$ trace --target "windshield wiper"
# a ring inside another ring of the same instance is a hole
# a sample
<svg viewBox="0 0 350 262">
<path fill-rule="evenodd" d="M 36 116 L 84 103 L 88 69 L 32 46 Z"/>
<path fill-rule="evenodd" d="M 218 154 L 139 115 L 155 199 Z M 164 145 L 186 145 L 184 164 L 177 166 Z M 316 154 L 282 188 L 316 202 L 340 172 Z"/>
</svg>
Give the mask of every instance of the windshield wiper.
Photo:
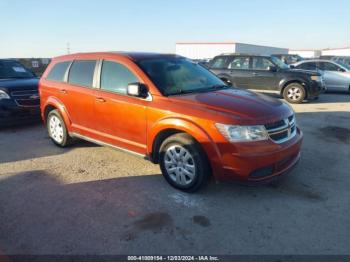
<svg viewBox="0 0 350 262">
<path fill-rule="evenodd" d="M 197 92 L 195 91 L 197 90 L 184 90 L 180 88 L 176 91 L 178 92 L 170 93 L 166 94 L 169 96 L 175 95 L 186 94 Z"/>
<path fill-rule="evenodd" d="M 229 88 L 229 86 L 225 85 L 217 84 L 219 85 L 213 85 L 206 88 L 197 89 L 189 90 L 184 90 L 180 88 L 175 93 L 171 93 L 167 94 L 168 96 L 175 95 L 188 94 L 192 93 L 196 93 L 207 92 L 219 89 Z"/>
<path fill-rule="evenodd" d="M 210 89 L 221 89 L 230 88 L 228 87 L 230 86 L 226 85 L 219 84 L 217 85 L 210 86 Z"/>
<path fill-rule="evenodd" d="M 4 76 L 6 77 L 0 77 L 0 79 L 26 79 L 31 77 L 17 76 L 6 76 L 8 77 Z"/>
</svg>

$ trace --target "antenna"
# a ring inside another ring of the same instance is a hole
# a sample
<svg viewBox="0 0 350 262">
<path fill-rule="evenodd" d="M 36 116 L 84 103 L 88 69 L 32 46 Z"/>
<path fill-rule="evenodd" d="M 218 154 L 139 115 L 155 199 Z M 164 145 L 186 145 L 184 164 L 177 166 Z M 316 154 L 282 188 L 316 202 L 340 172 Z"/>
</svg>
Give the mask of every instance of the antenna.
<svg viewBox="0 0 350 262">
<path fill-rule="evenodd" d="M 70 42 L 67 42 L 67 47 L 66 45 L 67 50 L 67 54 L 70 54 L 70 50 L 71 52 L 70 47 Z"/>
</svg>

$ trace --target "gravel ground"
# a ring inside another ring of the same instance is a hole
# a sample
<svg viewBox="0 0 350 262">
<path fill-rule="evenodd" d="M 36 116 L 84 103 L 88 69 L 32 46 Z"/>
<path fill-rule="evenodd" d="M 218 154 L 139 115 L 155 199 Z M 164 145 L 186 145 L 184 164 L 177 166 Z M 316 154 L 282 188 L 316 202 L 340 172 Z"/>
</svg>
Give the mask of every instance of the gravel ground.
<svg viewBox="0 0 350 262">
<path fill-rule="evenodd" d="M 301 161 L 295 170 L 283 179 L 270 185 L 255 187 L 248 187 L 231 183 L 210 183 L 206 188 L 195 194 L 185 194 L 170 187 L 161 176 L 158 166 L 129 154 L 83 142 L 67 149 L 56 148 L 51 142 L 43 126 L 39 124 L 0 130 L 0 254 L 204 254 L 350 254 L 350 94 L 327 94 L 321 96 L 319 101 L 294 106 L 299 124 L 305 135 Z"/>
</svg>

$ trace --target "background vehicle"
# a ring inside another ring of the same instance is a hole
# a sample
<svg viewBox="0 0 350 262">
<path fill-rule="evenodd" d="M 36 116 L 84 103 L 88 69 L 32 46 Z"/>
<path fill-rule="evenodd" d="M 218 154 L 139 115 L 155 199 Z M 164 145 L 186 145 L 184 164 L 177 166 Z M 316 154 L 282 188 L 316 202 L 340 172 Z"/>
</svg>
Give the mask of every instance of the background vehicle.
<svg viewBox="0 0 350 262">
<path fill-rule="evenodd" d="M 305 60 L 304 58 L 296 54 L 273 54 L 272 56 L 279 58 L 281 61 L 288 65 L 292 64 Z"/>
<path fill-rule="evenodd" d="M 13 124 L 14 123 L 21 123 L 25 121 L 36 119 L 40 119 L 40 111 L 39 104 L 38 83 L 39 81 L 35 75 L 21 64 L 14 60 L 8 60 L 2 59 L 0 62 L 0 126 Z"/>
<path fill-rule="evenodd" d="M 348 56 L 336 56 L 331 59 L 331 60 L 344 65 L 349 66 L 350 66 L 350 57 Z"/>
<path fill-rule="evenodd" d="M 165 179 L 173 186 L 185 191 L 193 191 L 199 188 L 212 173 L 219 180 L 234 179 L 253 182 L 265 181 L 283 174 L 295 166 L 299 159 L 302 134 L 296 125 L 294 113 L 290 106 L 276 99 L 264 95 L 229 87 L 210 71 L 188 59 L 173 55 L 133 53 L 90 53 L 65 56 L 53 59 L 40 81 L 41 107 L 42 116 L 47 126 L 48 132 L 54 143 L 60 146 L 67 146 L 73 137 L 80 138 L 103 145 L 107 145 L 140 155 L 149 159 L 154 163 L 159 163 Z"/>
<path fill-rule="evenodd" d="M 232 84 L 232 85 L 243 88 L 275 93 L 284 97 L 288 102 L 295 103 L 300 103 L 305 99 L 317 98 L 324 88 L 322 81 L 322 77 L 320 73 L 316 72 L 297 70 L 292 70 L 278 58 L 271 56 L 263 56 L 244 54 L 219 55 L 213 59 L 209 67 L 211 71 L 218 75 L 221 79 Z"/>
<path fill-rule="evenodd" d="M 211 59 L 194 59 L 193 61 L 207 68 L 208 68 L 208 67 L 210 63 Z"/>
<path fill-rule="evenodd" d="M 324 78 L 327 91 L 350 91 L 350 66 L 329 60 L 322 60 L 309 60 L 300 62 L 294 65 L 295 69 L 300 69 L 317 71 L 318 70 L 322 72 Z"/>
</svg>

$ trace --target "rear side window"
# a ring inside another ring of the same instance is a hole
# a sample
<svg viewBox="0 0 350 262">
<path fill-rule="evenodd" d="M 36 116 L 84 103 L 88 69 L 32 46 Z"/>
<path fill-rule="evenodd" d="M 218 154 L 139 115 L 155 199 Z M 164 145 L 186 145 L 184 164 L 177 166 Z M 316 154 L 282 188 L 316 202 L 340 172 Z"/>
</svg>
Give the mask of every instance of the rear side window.
<svg viewBox="0 0 350 262">
<path fill-rule="evenodd" d="M 138 78 L 127 68 L 123 65 L 119 63 L 110 61 L 103 61 L 102 69 L 101 74 L 101 89 L 118 93 L 125 94 L 127 93 L 127 88 L 128 84 L 132 83 L 139 82 Z"/>
<path fill-rule="evenodd" d="M 320 62 L 319 64 L 319 68 L 320 70 L 329 71 L 338 71 L 340 68 L 336 65 L 332 63 L 326 62 Z"/>
<path fill-rule="evenodd" d="M 219 57 L 215 58 L 211 65 L 211 68 L 216 69 L 220 69 L 227 68 L 227 65 L 230 58 L 226 56 L 227 57 Z"/>
<path fill-rule="evenodd" d="M 53 67 L 49 73 L 47 77 L 48 80 L 59 81 L 64 81 L 64 77 L 66 72 L 68 68 L 71 63 L 71 61 L 68 61 L 64 62 L 60 62 L 54 65 Z"/>
<path fill-rule="evenodd" d="M 83 86 L 88 87 L 92 87 L 93 85 L 94 72 L 95 70 L 96 60 L 76 60 L 78 61 L 74 61 L 70 69 L 69 78 L 68 82 L 75 85 Z"/>
</svg>

